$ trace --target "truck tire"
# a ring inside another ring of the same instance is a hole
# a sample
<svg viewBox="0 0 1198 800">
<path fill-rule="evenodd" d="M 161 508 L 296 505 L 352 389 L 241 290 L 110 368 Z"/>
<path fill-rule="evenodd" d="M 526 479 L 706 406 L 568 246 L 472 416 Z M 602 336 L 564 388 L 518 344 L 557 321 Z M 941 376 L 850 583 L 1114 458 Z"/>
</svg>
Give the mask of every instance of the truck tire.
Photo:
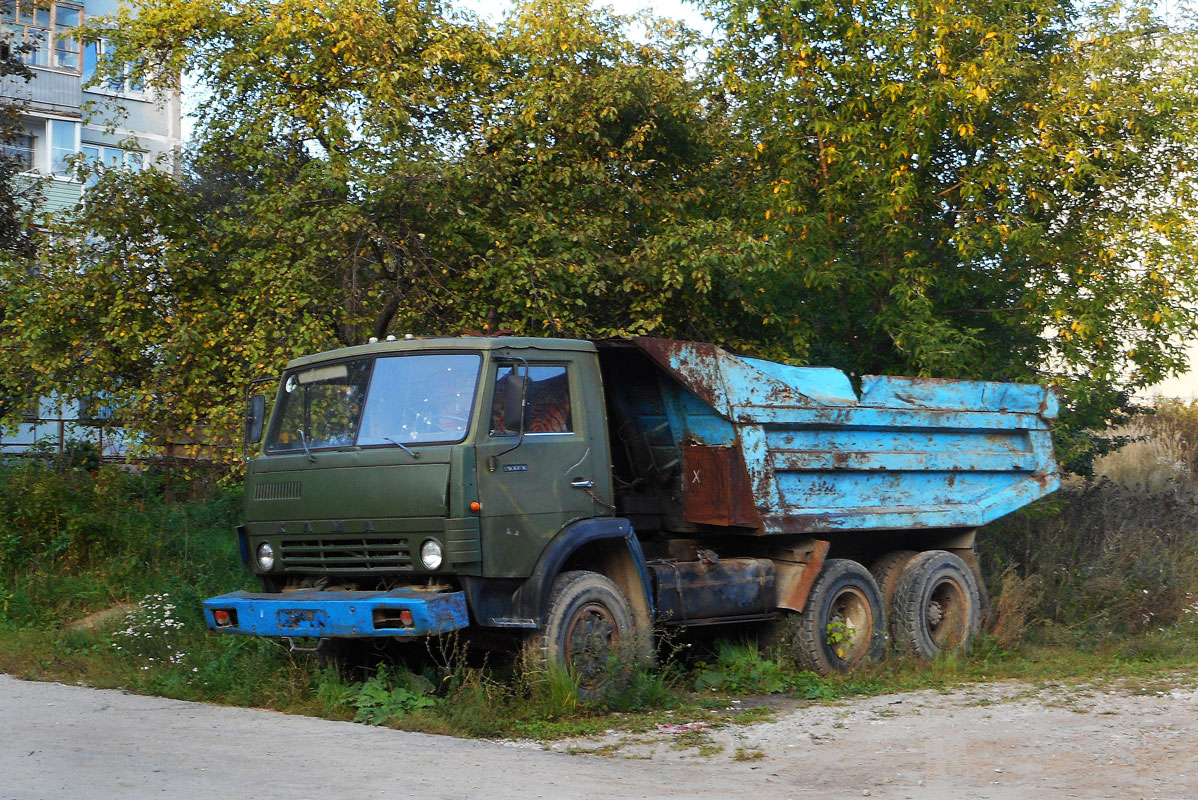
<svg viewBox="0 0 1198 800">
<path fill-rule="evenodd" d="M 830 559 L 825 562 L 811 589 L 803 611 L 799 613 L 794 645 L 798 662 L 804 668 L 822 674 L 847 670 L 858 665 L 878 660 L 884 654 L 886 638 L 886 621 L 882 595 L 871 573 L 858 562 L 845 559 Z"/>
<path fill-rule="evenodd" d="M 893 601 L 891 621 L 893 638 L 900 651 L 927 660 L 933 659 L 940 653 L 966 647 L 979 629 L 981 612 L 979 587 L 973 572 L 959 556 L 942 550 L 921 552 L 908 562 L 900 576 Z"/>
<path fill-rule="evenodd" d="M 588 571 L 568 571 L 560 574 L 554 582 L 546 611 L 545 626 L 528 640 L 526 652 L 533 665 L 543 667 L 564 666 L 577 683 L 579 698 L 586 701 L 600 700 L 609 692 L 612 677 L 630 666 L 634 658 L 632 617 L 627 599 L 613 582 L 599 573 Z"/>
<path fill-rule="evenodd" d="M 887 616 L 891 619 L 891 612 L 895 593 L 901 573 L 908 562 L 917 555 L 917 551 L 909 550 L 895 550 L 884 555 L 875 561 L 870 567 L 870 571 L 881 591 Z"/>
</svg>

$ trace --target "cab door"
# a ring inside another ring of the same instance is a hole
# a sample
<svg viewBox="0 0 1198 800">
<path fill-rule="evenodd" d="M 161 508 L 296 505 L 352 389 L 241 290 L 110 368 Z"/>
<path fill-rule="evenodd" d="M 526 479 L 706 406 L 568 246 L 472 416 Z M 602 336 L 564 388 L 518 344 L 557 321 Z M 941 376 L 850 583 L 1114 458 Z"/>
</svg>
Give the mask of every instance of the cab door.
<svg viewBox="0 0 1198 800">
<path fill-rule="evenodd" d="M 593 353 L 565 352 L 535 360 L 494 360 L 485 379 L 484 417 L 480 418 L 477 469 L 481 518 L 484 573 L 490 577 L 528 577 L 548 540 L 572 521 L 610 514 L 611 480 L 608 462 L 602 390 L 598 382 L 597 359 Z M 516 374 L 526 376 L 524 434 L 504 428 L 503 405 L 505 380 Z"/>
</svg>

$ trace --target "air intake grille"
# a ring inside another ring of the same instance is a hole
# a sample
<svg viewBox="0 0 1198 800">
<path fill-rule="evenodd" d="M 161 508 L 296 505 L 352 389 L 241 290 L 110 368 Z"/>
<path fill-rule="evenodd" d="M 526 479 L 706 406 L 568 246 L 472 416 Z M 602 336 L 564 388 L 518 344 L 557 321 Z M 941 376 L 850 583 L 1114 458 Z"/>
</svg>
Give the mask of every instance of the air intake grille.
<svg viewBox="0 0 1198 800">
<path fill-rule="evenodd" d="M 302 485 L 300 481 L 290 481 L 288 482 L 258 483 L 255 487 L 254 500 L 291 500 L 300 498 Z"/>
<path fill-rule="evenodd" d="M 282 562 L 286 571 L 301 571 L 310 569 L 333 573 L 389 572 L 411 570 L 411 556 L 407 539 L 388 534 L 363 536 L 359 535 L 303 535 L 289 536 L 280 542 Z"/>
</svg>

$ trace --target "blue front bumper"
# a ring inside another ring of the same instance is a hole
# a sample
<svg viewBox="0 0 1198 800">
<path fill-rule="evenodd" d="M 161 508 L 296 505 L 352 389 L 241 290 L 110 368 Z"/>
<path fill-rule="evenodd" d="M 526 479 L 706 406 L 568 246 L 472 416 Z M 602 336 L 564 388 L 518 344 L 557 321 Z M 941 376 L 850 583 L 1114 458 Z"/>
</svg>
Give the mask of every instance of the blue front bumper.
<svg viewBox="0 0 1198 800">
<path fill-rule="evenodd" d="M 436 592 L 401 589 L 385 592 L 331 591 L 305 590 L 282 593 L 251 593 L 240 591 L 206 599 L 203 604 L 207 627 L 218 632 L 281 637 L 416 637 L 450 632 L 467 626 L 469 621 L 464 592 Z"/>
</svg>

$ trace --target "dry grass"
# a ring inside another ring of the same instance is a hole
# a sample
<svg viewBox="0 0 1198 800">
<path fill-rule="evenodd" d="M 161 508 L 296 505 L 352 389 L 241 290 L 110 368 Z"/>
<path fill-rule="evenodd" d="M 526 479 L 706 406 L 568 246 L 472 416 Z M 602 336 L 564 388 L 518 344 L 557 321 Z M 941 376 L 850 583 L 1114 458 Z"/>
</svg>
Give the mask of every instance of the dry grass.
<svg viewBox="0 0 1198 800">
<path fill-rule="evenodd" d="M 1180 621 L 1198 589 L 1198 407 L 1169 402 L 1113 433 L 1135 437 L 1133 442 L 1097 461 L 1093 480 L 1071 479 L 1055 496 L 985 528 L 979 538 L 992 585 L 998 586 L 996 635 L 1007 645 L 1019 640 L 1021 629 L 1057 640 L 1074 637 L 1085 642 L 1162 629 Z"/>
<path fill-rule="evenodd" d="M 1166 493 L 1184 492 L 1192 495 L 1198 488 L 1198 406 L 1181 404 L 1174 401 L 1162 401 L 1153 413 L 1136 418 L 1111 433 L 1117 436 L 1133 437 L 1134 441 L 1120 449 L 1096 459 L 1095 479 L 1105 478 L 1140 495 L 1154 496 Z"/>
<path fill-rule="evenodd" d="M 1017 646 L 1025 633 L 1030 616 L 1037 603 L 1038 594 L 1036 578 L 1020 576 L 1013 566 L 1009 566 L 1002 574 L 998 588 L 997 599 L 994 605 L 995 620 L 991 632 L 1000 648 L 1011 649 Z"/>
</svg>

